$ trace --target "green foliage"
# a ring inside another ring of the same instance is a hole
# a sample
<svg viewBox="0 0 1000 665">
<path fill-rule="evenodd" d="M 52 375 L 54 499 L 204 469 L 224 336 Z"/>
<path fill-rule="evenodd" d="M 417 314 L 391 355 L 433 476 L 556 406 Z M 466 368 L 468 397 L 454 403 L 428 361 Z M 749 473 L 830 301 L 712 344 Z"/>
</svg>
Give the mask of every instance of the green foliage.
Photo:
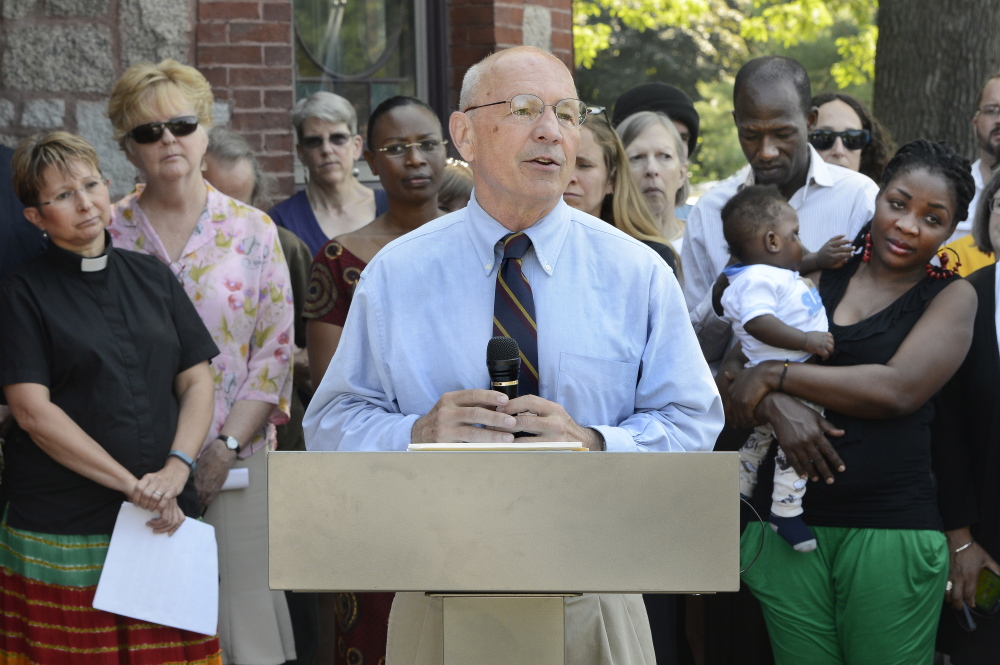
<svg viewBox="0 0 1000 665">
<path fill-rule="evenodd" d="M 711 83 L 698 82 L 697 87 L 698 94 L 703 99 L 694 103 L 700 117 L 701 129 L 698 152 L 689 167 L 692 183 L 699 183 L 724 179 L 746 164 L 732 117 L 733 107 L 733 85 L 732 78 Z"/>
<path fill-rule="evenodd" d="M 771 54 L 792 56 L 806 67 L 815 93 L 842 90 L 870 104 L 877 32 L 875 21 L 878 0 L 574 0 L 574 38 L 577 62 L 577 84 L 583 100 L 611 108 L 618 96 L 633 86 L 650 81 L 665 81 L 690 93 L 701 116 L 701 148 L 690 166 L 694 183 L 726 177 L 745 164 L 732 120 L 732 79 L 739 67 L 751 57 Z"/>
<path fill-rule="evenodd" d="M 874 61 L 877 38 L 876 14 L 878 0 L 796 0 L 789 2 L 774 0 L 754 0 L 754 12 L 741 25 L 741 36 L 746 40 L 764 44 L 773 41 L 780 42 L 786 49 L 801 44 L 812 43 L 829 36 L 831 28 L 838 24 L 855 26 L 855 31 L 836 40 L 837 52 L 841 59 L 830 66 L 831 75 L 840 88 L 863 85 L 874 79 Z"/>
<path fill-rule="evenodd" d="M 878 34 L 877 25 L 873 24 L 862 25 L 856 36 L 852 38 L 844 37 L 838 38 L 836 42 L 842 60 L 832 65 L 831 72 L 839 87 L 844 88 L 851 86 L 870 84 L 874 80 L 875 70 L 875 52 Z"/>
<path fill-rule="evenodd" d="M 657 30 L 672 26 L 687 29 L 691 27 L 692 22 L 709 13 L 712 4 L 711 0 L 577 0 L 574 4 L 574 48 L 577 67 L 591 68 L 597 54 L 611 46 L 610 37 L 614 28 L 623 26 L 636 31 Z"/>
</svg>

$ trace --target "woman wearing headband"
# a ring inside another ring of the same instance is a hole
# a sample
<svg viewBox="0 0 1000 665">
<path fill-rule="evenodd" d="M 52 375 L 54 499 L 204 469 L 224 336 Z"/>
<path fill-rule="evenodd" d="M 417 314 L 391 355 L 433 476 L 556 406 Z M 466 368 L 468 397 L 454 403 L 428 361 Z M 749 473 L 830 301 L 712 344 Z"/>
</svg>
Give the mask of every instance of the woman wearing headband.
<svg viewBox="0 0 1000 665">
<path fill-rule="evenodd" d="M 145 63 L 131 66 L 115 84 L 107 110 L 120 146 L 146 181 L 114 206 L 110 230 L 119 246 L 152 255 L 168 265 L 187 293 L 221 351 L 211 364 L 215 382 L 214 419 L 200 452 L 195 482 L 207 522 L 216 526 L 220 564 L 220 640 L 226 662 L 242 665 L 277 665 L 296 656 L 284 593 L 268 589 L 266 521 L 266 450 L 275 448 L 275 425 L 288 421 L 291 380 L 293 305 L 289 274 L 274 225 L 264 213 L 220 193 L 204 180 L 202 171 L 211 123 L 212 92 L 207 80 L 195 69 L 168 59 L 156 65 Z M 233 468 L 247 468 L 249 486 L 244 490 L 219 492 Z"/>
</svg>

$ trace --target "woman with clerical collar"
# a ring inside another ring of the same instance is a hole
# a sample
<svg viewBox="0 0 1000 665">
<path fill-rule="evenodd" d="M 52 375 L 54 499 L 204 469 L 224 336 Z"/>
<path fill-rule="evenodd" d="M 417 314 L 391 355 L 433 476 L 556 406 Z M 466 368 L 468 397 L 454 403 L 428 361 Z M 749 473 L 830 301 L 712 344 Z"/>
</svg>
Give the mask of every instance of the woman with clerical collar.
<svg viewBox="0 0 1000 665">
<path fill-rule="evenodd" d="M 17 425 L 4 447 L 5 466 L 0 486 L 4 506 L 0 530 L 0 588 L 5 590 L 4 611 L 0 616 L 0 652 L 19 662 L 69 662 L 78 652 L 103 653 L 114 663 L 141 649 L 146 663 L 221 663 L 219 639 L 95 610 L 91 607 L 113 528 L 123 500 L 157 514 L 147 525 L 156 533 L 174 534 L 186 516 L 198 516 L 199 504 L 192 480 L 196 456 L 211 424 L 214 386 L 208 362 L 219 351 L 190 301 L 170 270 L 152 257 L 114 249 L 106 229 L 110 219 L 109 192 L 94 150 L 85 140 L 64 132 L 54 132 L 24 140 L 13 155 L 14 185 L 28 220 L 48 235 L 48 250 L 7 277 L 0 286 L 0 383 Z"/>
</svg>

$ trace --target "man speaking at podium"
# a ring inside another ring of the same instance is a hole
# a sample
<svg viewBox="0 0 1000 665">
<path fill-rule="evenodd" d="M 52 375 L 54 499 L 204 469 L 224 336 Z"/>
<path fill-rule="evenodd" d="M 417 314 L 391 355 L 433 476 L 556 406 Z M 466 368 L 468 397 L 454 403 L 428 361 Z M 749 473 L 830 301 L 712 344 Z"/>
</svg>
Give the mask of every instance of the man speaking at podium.
<svg viewBox="0 0 1000 665">
<path fill-rule="evenodd" d="M 552 55 L 531 47 L 518 47 L 493 54 L 468 70 L 463 82 L 459 109 L 449 121 L 453 143 L 474 170 L 475 188 L 468 207 L 431 222 L 387 245 L 368 265 L 359 282 L 337 351 L 303 421 L 309 450 L 405 450 L 411 442 L 512 442 L 516 433 L 531 433 L 540 441 L 579 441 L 592 451 L 710 451 L 723 424 L 721 401 L 690 324 L 682 292 L 671 270 L 654 251 L 602 221 L 565 205 L 561 197 L 574 170 L 581 127 L 587 115 L 566 65 Z M 566 663 L 570 665 L 651 665 L 655 662 L 645 609 L 640 595 L 595 594 L 566 599 Z M 420 665 L 442 662 L 442 599 L 401 592 L 393 602 L 386 665 Z M 493 335 L 513 336 L 521 349 L 520 396 L 512 400 L 487 388 L 486 348 Z"/>
</svg>

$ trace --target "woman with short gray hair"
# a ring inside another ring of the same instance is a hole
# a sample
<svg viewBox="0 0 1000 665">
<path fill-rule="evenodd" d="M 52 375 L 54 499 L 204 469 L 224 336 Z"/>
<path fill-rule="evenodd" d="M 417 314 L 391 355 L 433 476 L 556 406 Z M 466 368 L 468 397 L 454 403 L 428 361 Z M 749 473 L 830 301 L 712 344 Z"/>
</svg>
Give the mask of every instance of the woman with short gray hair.
<svg viewBox="0 0 1000 665">
<path fill-rule="evenodd" d="M 386 210 L 384 193 L 374 191 L 357 181 L 354 164 L 361 157 L 363 145 L 362 137 L 358 133 L 356 112 L 348 100 L 329 92 L 317 92 L 298 101 L 291 110 L 291 119 L 296 133 L 298 157 L 307 170 L 307 183 L 305 189 L 272 208 L 269 214 L 275 223 L 293 232 L 308 245 L 313 255 L 331 238 L 351 232 L 365 225 Z"/>
</svg>

